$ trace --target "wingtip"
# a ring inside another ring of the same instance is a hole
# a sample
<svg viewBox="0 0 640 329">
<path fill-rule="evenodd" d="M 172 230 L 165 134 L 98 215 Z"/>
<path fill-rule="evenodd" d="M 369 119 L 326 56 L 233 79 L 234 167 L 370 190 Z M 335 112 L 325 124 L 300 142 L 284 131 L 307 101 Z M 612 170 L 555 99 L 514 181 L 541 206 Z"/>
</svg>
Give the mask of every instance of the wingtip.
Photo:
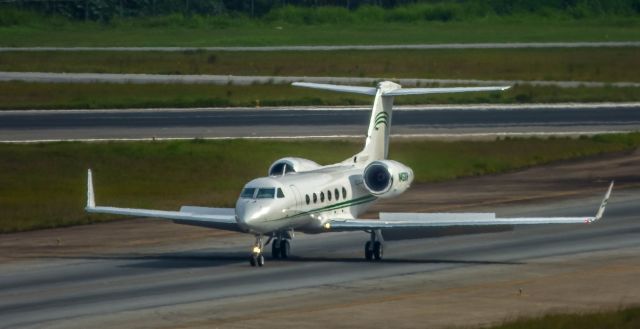
<svg viewBox="0 0 640 329">
<path fill-rule="evenodd" d="M 95 207 L 95 199 L 93 186 L 92 173 L 91 169 L 88 169 L 87 174 L 87 200 L 86 209 L 96 208 Z"/>
<path fill-rule="evenodd" d="M 603 217 L 605 209 L 607 205 L 614 186 L 614 181 L 612 180 L 606 193 L 603 199 L 595 217 L 595 221 L 599 220 Z"/>
</svg>

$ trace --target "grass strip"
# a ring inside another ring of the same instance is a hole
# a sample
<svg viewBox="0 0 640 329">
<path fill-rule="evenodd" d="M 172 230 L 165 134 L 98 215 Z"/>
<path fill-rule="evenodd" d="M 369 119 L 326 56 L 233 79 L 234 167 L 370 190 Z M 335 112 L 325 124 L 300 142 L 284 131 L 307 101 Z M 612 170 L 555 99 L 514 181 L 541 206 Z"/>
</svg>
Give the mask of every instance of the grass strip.
<svg viewBox="0 0 640 329">
<path fill-rule="evenodd" d="M 338 76 L 402 78 L 479 79 L 490 80 L 564 80 L 613 82 L 618 81 L 640 81 L 640 47 L 623 48 L 517 49 L 421 50 L 337 51 L 222 52 L 200 51 L 168 52 L 0 52 L 0 71 L 35 72 L 68 72 L 174 74 L 259 75 L 290 76 Z"/>
<path fill-rule="evenodd" d="M 34 26 L 19 25 L 0 27 L 0 45 L 13 47 L 22 46 L 188 46 L 192 47 L 213 46 L 261 46 L 286 45 L 390 44 L 457 43 L 492 42 L 555 42 L 578 41 L 625 41 L 640 40 L 640 22 L 637 18 L 606 17 L 578 20 L 537 17 L 510 17 L 504 18 L 486 17 L 468 21 L 387 23 L 382 22 L 370 23 L 299 25 L 280 22 L 250 23 L 225 26 L 198 26 L 190 27 L 172 26 L 106 25 L 98 23 L 90 23 L 58 21 Z"/>
<path fill-rule="evenodd" d="M 612 311 L 604 311 L 591 313 L 573 314 L 552 314 L 543 316 L 539 318 L 514 320 L 495 326 L 489 327 L 489 329 L 546 329 L 550 328 L 559 329 L 571 329 L 575 328 L 588 329 L 598 329 L 602 328 L 613 329 L 629 329 L 640 328 L 640 307 L 635 306 Z"/>
<path fill-rule="evenodd" d="M 118 218 L 114 216 L 97 215 L 89 216 L 83 212 L 86 192 L 86 168 L 93 169 L 98 204 L 171 210 L 183 205 L 194 205 L 232 207 L 242 186 L 252 178 L 265 175 L 269 165 L 278 158 L 293 155 L 311 159 L 321 164 L 328 164 L 346 159 L 361 149 L 363 143 L 352 141 L 263 141 L 247 140 L 205 141 L 196 139 L 191 141 L 84 143 L 76 142 L 63 142 L 22 145 L 0 144 L 0 202 L 2 209 L 0 216 L 0 233 L 91 223 Z M 577 158 L 610 152 L 618 152 L 636 149 L 640 143 L 640 133 L 573 139 L 510 139 L 494 141 L 396 141 L 392 142 L 390 157 L 409 165 L 415 171 L 416 183 L 449 180 L 459 177 L 503 172 L 565 159 Z"/>
<path fill-rule="evenodd" d="M 111 108 L 156 108 L 179 107 L 241 107 L 276 106 L 371 105 L 372 99 L 367 96 L 336 93 L 289 86 L 272 84 L 241 86 L 227 85 L 223 86 L 199 84 L 192 85 L 180 84 L 70 84 L 10 82 L 0 82 L 0 110 L 17 109 L 88 109 Z M 498 93 L 472 93 L 408 96 L 395 99 L 395 104 L 402 105 L 425 104 L 456 104 L 489 103 L 499 104 L 518 103 L 585 102 L 629 102 L 640 101 L 640 88 L 628 87 L 623 88 L 611 87 L 593 88 L 589 87 L 566 88 L 517 85 L 512 89 Z"/>
</svg>

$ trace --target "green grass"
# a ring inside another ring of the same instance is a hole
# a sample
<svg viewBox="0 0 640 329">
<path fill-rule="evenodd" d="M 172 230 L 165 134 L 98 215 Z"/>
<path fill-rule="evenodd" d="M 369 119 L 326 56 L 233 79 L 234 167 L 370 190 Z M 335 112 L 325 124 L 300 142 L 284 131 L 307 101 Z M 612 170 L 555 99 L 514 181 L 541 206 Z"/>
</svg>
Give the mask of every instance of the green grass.
<svg viewBox="0 0 640 329">
<path fill-rule="evenodd" d="M 600 329 L 604 328 L 611 329 L 633 329 L 640 328 L 640 307 L 637 306 L 613 311 L 604 311 L 592 313 L 574 314 L 553 314 L 531 319 L 519 319 L 514 321 L 510 321 L 500 325 L 489 327 L 491 329 L 572 329 L 576 328 L 585 329 Z"/>
<path fill-rule="evenodd" d="M 482 79 L 533 80 L 624 81 L 640 81 L 640 48 L 580 48 L 576 49 L 481 49 L 459 50 L 413 50 L 298 52 L 289 51 L 269 52 L 214 52 L 202 51 L 168 52 L 4 52 L 0 53 L 0 71 L 127 73 L 172 74 L 262 75 L 289 76 L 340 76 L 402 78 Z"/>
<path fill-rule="evenodd" d="M 237 140 L 227 141 L 195 141 L 90 143 L 68 142 L 22 145 L 0 144 L 0 195 L 0 232 L 11 232 L 43 228 L 82 224 L 112 219 L 116 216 L 88 216 L 83 211 L 85 201 L 86 169 L 93 168 L 97 200 L 99 204 L 129 207 L 148 207 L 162 209 L 176 209 L 181 205 L 198 205 L 232 207 L 243 184 L 252 178 L 265 175 L 269 164 L 281 157 L 293 155 L 311 159 L 322 164 L 337 162 L 349 157 L 362 147 L 361 142 L 337 141 L 312 141 L 302 142 Z M 640 145 L 640 134 L 610 135 L 576 139 L 512 139 L 489 142 L 476 142 L 398 141 L 392 142 L 390 156 L 412 167 L 416 175 L 416 182 L 442 181 L 464 176 L 503 172 L 564 159 L 576 158 L 608 152 L 617 152 L 634 149 Z"/>
<path fill-rule="evenodd" d="M 0 46 L 191 46 L 195 47 L 212 46 L 260 46 L 283 45 L 329 45 L 352 44 L 401 44 L 493 42 L 554 42 L 577 41 L 621 41 L 640 40 L 640 20 L 633 18 L 608 17 L 580 20 L 565 20 L 540 18 L 530 19 L 518 17 L 514 18 L 482 18 L 471 21 L 349 24 L 297 25 L 283 23 L 254 23 L 221 27 L 198 27 L 194 28 L 167 26 L 148 27 L 133 25 L 112 26 L 93 23 L 68 23 L 62 22 L 57 25 L 27 26 L 10 26 L 0 27 Z"/>
<path fill-rule="evenodd" d="M 191 85 L 181 84 L 56 84 L 42 83 L 0 82 L 0 109 L 72 109 L 81 108 L 88 109 L 103 108 L 196 107 L 259 106 L 318 105 L 371 105 L 371 97 L 321 91 L 282 85 L 269 84 L 244 86 L 225 85 L 221 86 L 200 84 Z M 610 101 L 615 102 L 640 101 L 640 88 L 616 88 L 612 87 L 592 88 L 583 87 L 573 88 L 517 86 L 509 90 L 499 93 L 475 93 L 409 96 L 396 99 L 395 104 L 456 104 L 479 103 L 525 103 L 548 102 L 595 102 Z"/>
</svg>

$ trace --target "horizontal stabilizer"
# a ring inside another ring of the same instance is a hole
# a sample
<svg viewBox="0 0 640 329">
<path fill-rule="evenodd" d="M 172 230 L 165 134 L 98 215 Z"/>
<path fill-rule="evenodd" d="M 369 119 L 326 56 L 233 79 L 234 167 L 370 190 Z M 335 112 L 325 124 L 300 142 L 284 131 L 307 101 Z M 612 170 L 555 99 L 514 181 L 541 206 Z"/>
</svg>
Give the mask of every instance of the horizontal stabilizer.
<svg viewBox="0 0 640 329">
<path fill-rule="evenodd" d="M 489 86 L 485 87 L 462 87 L 440 88 L 402 88 L 382 93 L 385 96 L 418 95 L 421 94 L 431 94 L 450 93 L 473 92 L 501 91 L 507 90 L 511 86 Z"/>
<path fill-rule="evenodd" d="M 291 83 L 293 86 L 302 87 L 332 91 L 341 92 L 362 94 L 374 96 L 377 92 L 377 88 L 372 87 L 352 86 L 341 85 L 323 84 L 316 83 L 298 82 Z"/>
<path fill-rule="evenodd" d="M 473 92 L 502 91 L 510 88 L 510 86 L 497 86 L 475 87 L 460 87 L 428 88 L 401 88 L 400 85 L 389 83 L 379 83 L 378 88 L 372 87 L 337 85 L 301 82 L 293 82 L 292 86 L 304 87 L 332 91 L 370 95 L 375 95 L 380 88 L 382 90 L 381 95 L 386 96 L 418 95 L 423 94 L 435 94 L 450 93 Z"/>
</svg>

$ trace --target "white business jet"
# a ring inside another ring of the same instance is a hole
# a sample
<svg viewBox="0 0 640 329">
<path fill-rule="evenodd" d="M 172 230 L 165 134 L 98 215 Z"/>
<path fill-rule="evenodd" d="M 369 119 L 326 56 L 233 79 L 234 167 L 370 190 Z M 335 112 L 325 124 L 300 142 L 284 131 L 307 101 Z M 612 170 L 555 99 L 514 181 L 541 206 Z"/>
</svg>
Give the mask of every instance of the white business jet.
<svg viewBox="0 0 640 329">
<path fill-rule="evenodd" d="M 379 220 L 358 219 L 378 198 L 390 198 L 400 195 L 408 189 L 414 177 L 413 171 L 402 163 L 387 159 L 393 100 L 395 96 L 425 94 L 490 91 L 502 91 L 510 87 L 405 88 L 393 82 L 383 81 L 375 87 L 347 86 L 296 82 L 295 86 L 362 94 L 375 96 L 364 150 L 339 163 L 323 166 L 307 159 L 287 157 L 275 161 L 268 170 L 268 176 L 254 179 L 247 183 L 242 190 L 234 208 L 216 208 L 184 206 L 178 211 L 169 211 L 96 206 L 91 171 L 88 172 L 87 212 L 158 218 L 171 220 L 176 223 L 248 233 L 256 237 L 249 259 L 251 266 L 264 266 L 263 249 L 271 242 L 272 258 L 287 258 L 290 254 L 290 241 L 294 236 L 294 231 L 313 233 L 345 231 L 363 231 L 371 235 L 364 247 L 364 255 L 367 260 L 380 260 L 383 256 L 383 241 L 381 230 L 391 228 L 414 228 L 460 226 L 514 225 L 588 223 L 599 220 L 602 216 L 613 186 L 612 182 L 595 217 L 550 217 L 496 218 L 495 213 L 379 213 Z"/>
</svg>

